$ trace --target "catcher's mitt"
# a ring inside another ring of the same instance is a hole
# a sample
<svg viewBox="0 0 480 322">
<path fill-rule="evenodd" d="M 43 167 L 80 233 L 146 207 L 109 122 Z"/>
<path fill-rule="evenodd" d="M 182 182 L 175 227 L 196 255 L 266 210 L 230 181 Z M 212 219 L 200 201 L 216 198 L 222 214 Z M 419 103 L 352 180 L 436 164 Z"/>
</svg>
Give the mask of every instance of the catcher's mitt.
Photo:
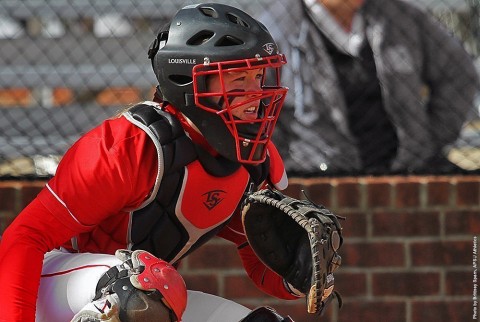
<svg viewBox="0 0 480 322">
<path fill-rule="evenodd" d="M 342 229 L 337 216 L 333 214 L 323 206 L 319 206 L 308 200 L 298 200 L 284 195 L 279 191 L 267 189 L 248 194 L 244 202 L 242 212 L 242 219 L 248 242 L 258 257 L 265 265 L 284 278 L 287 287 L 306 295 L 308 312 L 322 314 L 326 306 L 335 295 L 338 299 L 341 307 L 341 301 L 337 292 L 333 292 L 333 272 L 341 265 L 341 258 L 337 252 L 343 242 Z"/>
</svg>

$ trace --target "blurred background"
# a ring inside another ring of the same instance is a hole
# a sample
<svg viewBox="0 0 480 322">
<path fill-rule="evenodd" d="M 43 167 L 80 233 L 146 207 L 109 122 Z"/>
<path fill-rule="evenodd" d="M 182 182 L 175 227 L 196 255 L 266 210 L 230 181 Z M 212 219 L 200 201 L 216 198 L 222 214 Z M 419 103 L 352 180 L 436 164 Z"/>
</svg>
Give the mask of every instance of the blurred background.
<svg viewBox="0 0 480 322">
<path fill-rule="evenodd" d="M 446 122 L 432 122 L 438 136 L 445 134 L 454 140 L 441 147 L 423 169 L 403 168 L 385 168 L 373 171 L 350 156 L 350 149 L 341 150 L 352 137 L 331 141 L 332 149 L 323 149 L 318 144 L 337 136 L 316 127 L 307 113 L 297 113 L 296 97 L 310 99 L 309 91 L 291 90 L 274 138 L 285 159 L 289 175 L 303 177 L 291 179 L 286 194 L 303 199 L 303 190 L 316 202 L 347 218 L 343 224 L 346 241 L 341 250 L 343 264 L 336 277 L 336 289 L 343 295 L 344 307 L 340 310 L 333 304 L 321 320 L 335 322 L 367 321 L 402 322 L 446 321 L 450 322 L 479 321 L 479 316 L 471 313 L 478 308 L 478 301 L 472 302 L 472 292 L 476 296 L 477 284 L 472 282 L 472 258 L 476 273 L 478 258 L 474 253 L 480 231 L 480 100 L 463 95 L 463 89 L 471 87 L 480 71 L 480 0 L 405 0 L 427 15 L 409 22 L 400 11 L 384 21 L 386 28 L 401 20 L 411 27 L 389 41 L 421 39 L 414 48 L 420 52 L 430 45 L 424 66 L 436 61 L 438 69 L 430 70 L 437 81 L 447 83 L 443 98 L 453 104 L 443 104 Z M 165 0 L 0 0 L 0 234 L 45 185 L 45 180 L 52 176 L 65 151 L 83 133 L 130 104 L 151 99 L 156 82 L 146 52 L 157 31 L 178 9 L 195 1 Z M 233 246 L 222 239 L 216 238 L 184 260 L 180 269 L 190 288 L 224 296 L 253 308 L 260 305 L 269 305 L 301 322 L 318 321 L 318 317 L 306 313 L 303 301 L 280 301 L 263 294 L 250 283 Z M 296 42 L 303 31 L 303 21 L 296 21 L 295 5 L 301 0 L 222 0 L 248 12 L 265 22 L 287 55 L 286 83 L 290 86 L 289 72 L 298 76 L 298 52 L 282 47 L 292 45 L 308 58 L 308 53 L 319 48 L 307 39 L 305 48 Z M 410 147 L 402 152 L 412 161 L 432 143 L 419 139 L 412 131 Z M 447 32 L 432 44 L 430 30 L 424 29 L 427 16 L 437 22 Z M 455 37 L 468 55 L 446 55 L 450 36 Z M 405 113 L 405 123 L 422 128 L 420 113 Z M 382 65 L 384 73 L 393 72 L 389 66 L 403 65 L 406 52 L 400 52 L 389 65 Z M 318 68 L 317 60 L 306 60 L 301 77 Z M 387 144 L 369 138 L 369 151 L 382 151 Z M 440 94 L 423 83 L 421 94 L 425 99 Z M 316 84 L 320 92 L 325 84 L 306 78 L 303 85 Z M 404 97 L 417 97 L 419 93 L 403 90 Z M 354 3 L 359 0 L 324 0 L 330 2 Z M 472 66 L 453 77 L 459 66 Z M 445 167 L 433 159 L 446 161 L 455 166 Z M 381 93 L 388 92 L 386 85 L 380 82 Z M 393 0 L 371 0 L 384 5 Z M 311 105 L 315 109 L 320 100 L 316 97 Z M 361 90 L 370 91 L 368 82 Z M 428 174 L 419 176 L 409 176 L 413 173 Z M 454 130 L 453 123 L 462 125 Z M 343 152 L 335 155 L 336 147 Z M 329 106 L 331 113 L 339 112 Z"/>
<path fill-rule="evenodd" d="M 106 118 L 115 114 L 129 104 L 151 99 L 156 82 L 146 52 L 158 29 L 180 8 L 197 1 L 165 0 L 55 0 L 1 0 L 0 5 L 0 177 L 4 179 L 15 178 L 42 178 L 52 176 L 60 159 L 68 147 L 83 133 Z M 472 60 L 478 74 L 480 70 L 480 2 L 476 0 L 416 0 L 411 2 L 443 24 L 451 34 L 458 38 Z M 436 169 L 434 165 L 424 172 L 435 173 L 480 173 L 480 101 L 477 97 L 468 114 L 458 138 L 442 150 L 448 160 L 458 166 L 450 170 Z M 338 171 L 320 162 L 315 170 L 290 165 L 286 170 L 299 176 L 320 175 L 356 175 L 369 173 L 360 167 L 347 167 Z M 266 9 L 270 14 L 273 7 L 286 5 L 274 0 L 224 0 L 220 2 L 234 5 L 258 17 L 264 16 Z M 314 157 L 315 150 L 309 150 L 308 146 L 301 146 L 304 158 Z M 373 174 L 401 173 L 410 171 L 384 169 Z M 276 16 L 276 23 L 283 24 L 291 17 L 285 16 Z M 451 57 L 449 64 L 455 65 L 455 57 Z M 289 155 L 289 147 L 282 150 Z M 374 149 L 383 149 L 379 143 Z M 281 147 L 282 141 L 277 139 L 277 144 Z"/>
</svg>

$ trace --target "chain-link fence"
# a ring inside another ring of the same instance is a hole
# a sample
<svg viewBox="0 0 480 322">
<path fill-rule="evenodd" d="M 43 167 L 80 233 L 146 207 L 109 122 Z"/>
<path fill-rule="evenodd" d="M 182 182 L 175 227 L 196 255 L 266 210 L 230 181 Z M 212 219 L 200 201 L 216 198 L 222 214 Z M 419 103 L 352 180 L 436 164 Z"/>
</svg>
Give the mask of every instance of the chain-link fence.
<svg viewBox="0 0 480 322">
<path fill-rule="evenodd" d="M 85 131 L 132 103 L 151 99 L 156 82 L 146 52 L 156 32 L 179 8 L 198 1 L 162 0 L 59 0 L 55 1 L 37 0 L 1 0 L 0 5 L 0 178 L 51 176 L 65 151 Z M 423 0 L 410 1 L 444 23 L 450 32 L 460 39 L 475 65 L 480 71 L 480 5 L 478 0 Z M 352 165 L 356 160 L 347 155 L 336 157 L 343 160 L 344 167 L 331 166 L 318 156 L 338 146 L 330 146 L 323 151 L 317 151 L 313 143 L 330 135 L 298 123 L 296 130 L 311 133 L 311 137 L 290 146 L 283 146 L 289 139 L 275 139 L 287 161 L 288 171 L 298 175 L 319 174 L 368 174 L 366 167 Z M 480 168 L 480 143 L 479 100 L 460 115 L 454 123 L 464 122 L 460 135 L 446 145 L 437 147 L 436 153 L 443 153 L 446 159 L 456 166 L 446 172 L 477 172 Z M 279 32 L 292 21 L 289 5 L 301 0 L 278 1 L 274 0 L 226 0 L 218 1 L 239 7 L 260 19 L 269 15 L 278 27 L 269 25 L 269 30 L 284 41 L 299 35 L 302 22 L 292 25 L 289 34 Z M 292 135 L 289 128 L 291 119 L 285 115 L 278 124 L 279 134 L 286 136 Z M 382 168 L 381 174 L 410 172 L 410 167 Z M 407 155 L 411 155 L 429 144 L 422 137 Z M 447 57 L 446 64 L 455 70 L 458 57 Z M 433 161 L 426 172 L 445 172 L 445 168 L 436 168 Z M 467 86 L 475 80 L 465 78 L 454 80 Z M 309 96 L 295 88 L 295 93 L 289 93 L 290 97 Z M 433 133 L 433 139 L 446 133 L 441 124 L 439 130 Z M 440 54 L 446 41 L 442 40 L 435 50 Z M 415 140 L 415 133 L 402 133 L 397 130 L 398 137 L 409 135 Z M 374 143 L 374 151 L 382 150 L 384 143 Z M 313 167 L 302 166 L 304 160 L 313 160 Z M 425 97 L 434 97 L 435 93 L 426 88 Z M 287 49 L 287 59 L 295 65 L 296 57 L 289 57 Z M 431 73 L 441 77 L 445 73 L 439 70 Z M 380 91 L 388 91 L 380 79 Z M 455 112 L 456 106 L 447 106 L 451 111 Z M 450 97 L 463 96 L 452 92 Z M 343 139 L 336 142 L 340 147 Z M 409 115 L 414 120 L 418 115 Z"/>
</svg>

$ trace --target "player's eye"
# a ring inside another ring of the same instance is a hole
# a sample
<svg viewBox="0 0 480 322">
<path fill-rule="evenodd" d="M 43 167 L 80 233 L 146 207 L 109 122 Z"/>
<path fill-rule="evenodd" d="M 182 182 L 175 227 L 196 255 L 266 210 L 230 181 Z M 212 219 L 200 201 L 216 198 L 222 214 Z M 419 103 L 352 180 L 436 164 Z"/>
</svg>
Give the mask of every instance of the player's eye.
<svg viewBox="0 0 480 322">
<path fill-rule="evenodd" d="M 233 79 L 232 81 L 241 82 L 241 81 L 245 81 L 245 76 L 241 76 L 243 77 L 238 77 Z"/>
</svg>

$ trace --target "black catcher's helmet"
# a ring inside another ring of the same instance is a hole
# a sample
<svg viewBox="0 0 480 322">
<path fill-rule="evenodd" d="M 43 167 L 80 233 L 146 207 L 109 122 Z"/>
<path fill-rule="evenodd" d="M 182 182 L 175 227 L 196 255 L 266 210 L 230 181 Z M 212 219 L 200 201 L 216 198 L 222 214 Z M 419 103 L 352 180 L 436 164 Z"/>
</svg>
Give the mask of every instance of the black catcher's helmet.
<svg viewBox="0 0 480 322">
<path fill-rule="evenodd" d="M 149 55 L 163 98 L 186 116 L 200 131 L 210 145 L 221 155 L 231 160 L 252 164 L 257 164 L 265 160 L 268 145 L 288 88 L 280 87 L 280 67 L 287 62 L 283 55 L 278 54 L 277 46 L 265 26 L 244 12 L 228 5 L 208 3 L 187 6 L 177 12 L 167 27 L 157 35 L 149 50 Z M 222 80 L 224 73 L 253 70 L 264 69 L 264 75 L 261 90 L 253 92 L 242 90 L 226 91 Z M 254 120 L 242 120 L 232 115 L 232 109 L 261 100 L 257 113 L 258 117 Z M 222 91 L 210 92 L 205 84 L 210 75 L 220 76 Z M 231 104 L 235 97 L 246 97 L 241 103 Z"/>
</svg>

